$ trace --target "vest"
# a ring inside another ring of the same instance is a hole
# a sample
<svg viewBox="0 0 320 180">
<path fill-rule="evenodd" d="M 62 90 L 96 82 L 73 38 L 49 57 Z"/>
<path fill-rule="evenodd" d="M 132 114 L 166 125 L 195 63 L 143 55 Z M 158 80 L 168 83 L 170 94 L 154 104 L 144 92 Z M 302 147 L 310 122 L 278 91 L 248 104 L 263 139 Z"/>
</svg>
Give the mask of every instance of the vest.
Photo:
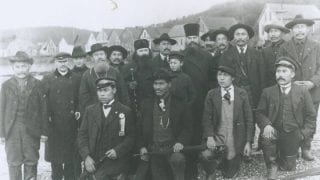
<svg viewBox="0 0 320 180">
<path fill-rule="evenodd" d="M 286 132 L 291 132 L 299 128 L 299 127 L 296 120 L 294 116 L 293 103 L 292 105 L 291 90 L 287 95 L 282 93 L 280 93 L 280 101 L 279 112 L 276 123 L 276 128 L 279 129 L 280 129 Z"/>
</svg>

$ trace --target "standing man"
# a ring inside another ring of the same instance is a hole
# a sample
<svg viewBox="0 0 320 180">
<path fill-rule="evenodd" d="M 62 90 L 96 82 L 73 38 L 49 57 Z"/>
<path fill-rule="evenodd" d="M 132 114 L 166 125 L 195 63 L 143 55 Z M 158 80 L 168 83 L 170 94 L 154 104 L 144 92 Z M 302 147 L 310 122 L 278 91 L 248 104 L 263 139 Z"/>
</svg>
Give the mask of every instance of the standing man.
<svg viewBox="0 0 320 180">
<path fill-rule="evenodd" d="M 278 165 L 281 170 L 285 170 L 294 171 L 296 168 L 296 159 L 298 155 L 298 151 L 301 141 L 312 137 L 316 128 L 316 114 L 310 94 L 307 89 L 305 89 L 298 85 L 294 84 L 293 80 L 296 71 L 299 66 L 297 62 L 289 57 L 281 57 L 277 59 L 276 70 L 276 76 L 277 84 L 263 90 L 257 111 L 257 124 L 261 130 L 260 139 L 265 160 L 268 171 L 268 178 L 273 180 L 278 179 L 277 176 Z"/>
<path fill-rule="evenodd" d="M 264 86 L 264 80 L 265 76 L 264 69 L 264 65 L 261 53 L 257 50 L 253 48 L 248 45 L 249 41 L 254 35 L 253 29 L 249 26 L 244 24 L 238 23 L 238 24 L 231 26 L 229 30 L 230 39 L 235 41 L 235 46 L 230 48 L 222 55 L 220 64 L 225 66 L 231 65 L 234 70 L 235 68 L 236 74 L 234 84 L 241 88 L 245 89 L 248 93 L 250 103 L 252 108 L 256 108 L 258 102 L 260 97 L 261 92 Z"/>
<path fill-rule="evenodd" d="M 125 84 L 122 76 L 119 71 L 112 67 L 107 59 L 107 47 L 102 46 L 102 45 L 98 43 L 91 46 L 91 51 L 87 53 L 92 57 L 94 64 L 92 68 L 87 70 L 82 76 L 80 88 L 79 93 L 80 109 L 83 114 L 85 108 L 89 105 L 96 103 L 98 100 L 96 90 L 96 86 L 95 82 L 98 78 L 105 77 L 112 77 L 116 79 L 118 83 L 117 84 L 117 96 L 118 100 L 124 104 L 129 105 L 130 103 L 126 85 Z"/>
<path fill-rule="evenodd" d="M 319 104 L 320 100 L 320 44 L 307 37 L 311 31 L 310 27 L 314 24 L 314 20 L 304 19 L 301 15 L 297 15 L 293 20 L 286 24 L 287 28 L 291 29 L 293 36 L 291 40 L 283 44 L 280 48 L 279 53 L 281 56 L 285 56 L 289 57 L 295 61 L 298 65 L 295 75 L 294 84 L 302 87 L 308 89 L 311 95 L 316 111 L 318 111 Z M 301 146 L 302 152 L 302 158 L 309 161 L 314 160 L 314 158 L 311 153 L 311 142 L 313 137 L 311 136 L 309 139 L 305 138 Z"/>
<path fill-rule="evenodd" d="M 130 152 L 134 145 L 134 134 L 135 132 L 132 114 L 130 109 L 115 99 L 116 90 L 116 80 L 109 77 L 102 77 L 96 81 L 97 93 L 99 102 L 89 106 L 86 109 L 78 136 L 79 142 L 79 151 L 85 163 L 85 170 L 93 176 L 97 180 L 125 180 L 130 157 L 131 156 Z"/>
<path fill-rule="evenodd" d="M 184 25 L 184 29 L 186 37 L 186 43 L 187 47 L 183 52 L 185 58 L 184 59 L 183 72 L 189 75 L 195 88 L 196 94 L 194 103 L 191 105 L 192 109 L 192 124 L 194 128 L 194 133 L 191 142 L 193 145 L 197 145 L 201 143 L 202 135 L 202 125 L 201 127 L 202 114 L 204 106 L 204 101 L 207 93 L 209 89 L 208 83 L 209 79 L 209 64 L 212 60 L 212 56 L 207 52 L 201 48 L 200 44 L 199 31 L 199 24 L 192 23 Z M 196 166 L 198 157 L 192 154 L 191 153 L 190 158 L 187 169 L 188 177 L 195 178 L 196 174 Z"/>
<path fill-rule="evenodd" d="M 282 23 L 278 21 L 274 21 L 264 27 L 264 31 L 268 33 L 268 36 L 271 43 L 268 47 L 262 49 L 262 54 L 265 62 L 266 76 L 266 86 L 269 87 L 274 85 L 277 83 L 275 77 L 275 61 L 276 59 L 279 55 L 279 50 L 281 45 L 285 42 L 283 38 L 285 34 L 290 32 L 290 30 L 285 27 Z"/>
<path fill-rule="evenodd" d="M 132 109 L 139 108 L 140 104 L 143 99 L 154 96 L 153 95 L 152 80 L 151 80 L 154 70 L 152 59 L 152 53 L 149 47 L 149 42 L 145 39 L 139 39 L 134 42 L 135 51 L 133 55 L 133 60 L 130 64 L 125 65 L 123 75 L 125 80 L 129 87 L 129 91 L 131 102 L 135 104 Z"/>
<path fill-rule="evenodd" d="M 52 179 L 55 180 L 70 180 L 74 179 L 74 160 L 76 149 L 77 121 L 80 117 L 80 114 L 78 110 L 78 93 L 81 77 L 77 74 L 72 72 L 68 67 L 68 62 L 72 55 L 65 53 L 59 53 L 54 58 L 54 63 L 56 68 L 54 72 L 44 77 L 42 81 L 43 89 L 46 97 L 47 105 L 47 119 L 45 120 L 48 124 L 48 140 L 46 146 L 45 159 L 51 163 L 52 173 Z"/>
<path fill-rule="evenodd" d="M 185 155 L 181 152 L 185 146 L 189 144 L 189 141 L 192 134 L 189 112 L 186 103 L 175 96 L 171 95 L 170 91 L 172 75 L 165 69 L 162 68 L 157 70 L 151 78 L 153 82 L 153 87 L 155 94 L 154 96 L 143 101 L 141 107 L 141 119 L 139 119 L 138 131 L 139 129 L 138 147 L 140 148 L 141 160 L 146 161 L 150 161 L 152 180 L 168 180 L 172 179 L 177 180 L 184 180 L 185 162 Z M 158 152 L 164 154 L 154 155 L 149 157 L 148 152 Z"/>
<path fill-rule="evenodd" d="M 210 62 L 209 77 L 210 85 L 210 89 L 215 88 L 218 86 L 217 79 L 217 69 L 220 63 L 220 61 L 222 54 L 228 50 L 230 46 L 229 39 L 229 33 L 227 29 L 223 27 L 222 27 L 217 30 L 213 31 L 211 35 L 213 39 L 216 43 L 216 48 L 213 58 Z"/>
<path fill-rule="evenodd" d="M 29 72 L 30 68 L 33 63 L 33 59 L 28 56 L 25 52 L 18 51 L 15 56 L 9 59 L 14 73 L 13 77 L 3 83 L 1 90 L 0 121 L 0 131 L 1 143 L 5 143 L 5 147 L 9 172 L 10 180 L 35 179 L 37 178 L 37 165 L 39 157 L 40 137 L 34 137 L 26 130 L 27 122 L 26 115 L 28 114 L 27 107 L 29 103 L 34 97 L 35 91 L 39 91 L 39 85 L 40 81 L 34 78 Z M 24 167 L 24 178 L 22 178 L 22 164 Z M 38 131 L 38 129 L 34 129 L 34 131 Z"/>
<path fill-rule="evenodd" d="M 153 63 L 155 67 L 155 68 L 159 69 L 160 68 L 165 68 L 169 70 L 170 69 L 169 64 L 169 54 L 170 56 L 172 46 L 176 44 L 177 43 L 176 40 L 170 38 L 168 34 L 166 33 L 165 33 L 160 36 L 160 37 L 153 40 L 154 45 L 158 45 L 160 53 L 156 56 L 153 59 Z"/>
<path fill-rule="evenodd" d="M 204 49 L 208 52 L 213 56 L 215 55 L 216 45 L 215 39 L 214 39 L 212 35 L 214 31 L 215 30 L 209 30 L 209 31 L 201 36 L 201 39 L 204 43 Z"/>
<path fill-rule="evenodd" d="M 87 55 L 83 48 L 80 46 L 75 46 L 73 49 L 72 53 L 72 57 L 74 65 L 72 72 L 79 73 L 77 74 L 83 75 L 86 70 L 88 70 L 88 68 L 85 63 L 86 61 L 86 57 Z"/>
<path fill-rule="evenodd" d="M 108 53 L 107 53 L 109 61 L 110 59 L 110 64 L 113 68 L 117 69 L 120 73 L 122 73 L 124 65 L 124 61 L 127 57 L 128 55 L 128 51 L 123 47 L 119 45 L 113 45 L 108 48 Z"/>
</svg>

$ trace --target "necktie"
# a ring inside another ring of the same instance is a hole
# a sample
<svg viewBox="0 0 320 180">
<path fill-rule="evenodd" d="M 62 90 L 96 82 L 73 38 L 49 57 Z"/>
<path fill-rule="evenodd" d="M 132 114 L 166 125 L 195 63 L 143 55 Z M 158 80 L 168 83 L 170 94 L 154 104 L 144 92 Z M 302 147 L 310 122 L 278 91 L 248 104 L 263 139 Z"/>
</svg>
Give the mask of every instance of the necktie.
<svg viewBox="0 0 320 180">
<path fill-rule="evenodd" d="M 240 63 L 244 68 L 244 48 L 242 47 L 240 47 Z"/>
<path fill-rule="evenodd" d="M 112 104 L 103 104 L 103 108 L 106 109 L 111 108 Z"/>
<path fill-rule="evenodd" d="M 286 94 L 286 89 L 289 87 L 281 87 L 282 93 L 285 94 Z"/>
<path fill-rule="evenodd" d="M 231 101 L 231 96 L 229 90 L 230 92 L 230 88 L 226 88 L 224 89 L 226 92 L 223 97 L 224 99 L 228 101 L 229 105 L 231 103 L 230 99 Z"/>
</svg>

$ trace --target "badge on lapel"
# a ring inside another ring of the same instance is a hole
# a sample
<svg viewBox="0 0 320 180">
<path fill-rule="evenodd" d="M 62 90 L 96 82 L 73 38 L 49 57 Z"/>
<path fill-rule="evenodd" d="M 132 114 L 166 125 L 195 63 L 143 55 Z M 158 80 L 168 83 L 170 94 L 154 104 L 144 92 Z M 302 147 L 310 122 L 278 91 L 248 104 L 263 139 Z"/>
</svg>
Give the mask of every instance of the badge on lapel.
<svg viewBox="0 0 320 180">
<path fill-rule="evenodd" d="M 120 113 L 119 115 L 120 121 L 119 119 L 120 127 L 119 136 L 125 136 L 125 114 L 124 113 Z"/>
</svg>

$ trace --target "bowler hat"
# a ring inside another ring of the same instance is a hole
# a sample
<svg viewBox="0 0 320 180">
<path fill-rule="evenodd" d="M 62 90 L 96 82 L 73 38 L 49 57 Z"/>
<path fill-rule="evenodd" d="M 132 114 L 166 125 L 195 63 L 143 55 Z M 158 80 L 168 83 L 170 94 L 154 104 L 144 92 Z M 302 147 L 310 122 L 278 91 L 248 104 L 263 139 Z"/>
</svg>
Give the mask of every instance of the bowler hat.
<svg viewBox="0 0 320 180">
<path fill-rule="evenodd" d="M 234 34 L 237 29 L 241 28 L 245 29 L 248 33 L 250 40 L 254 35 L 254 30 L 248 25 L 240 23 L 239 23 L 237 24 L 236 24 L 230 27 L 229 30 L 229 35 L 231 40 L 234 39 Z"/>
<path fill-rule="evenodd" d="M 276 68 L 280 66 L 282 66 L 290 68 L 294 70 L 296 70 L 299 66 L 299 64 L 294 60 L 289 57 L 285 56 L 284 56 L 277 58 L 275 66 Z"/>
<path fill-rule="evenodd" d="M 229 34 L 228 30 L 224 27 L 220 27 L 220 28 L 212 32 L 211 37 L 213 41 L 216 41 L 216 37 L 220 34 L 224 34 L 227 38 L 229 41 Z"/>
<path fill-rule="evenodd" d="M 210 30 L 204 34 L 200 37 L 202 41 L 204 41 L 209 37 L 211 41 L 214 41 L 214 38 L 213 40 L 211 35 L 214 31 L 215 30 Z"/>
<path fill-rule="evenodd" d="M 161 41 L 167 41 L 172 45 L 176 44 L 177 42 L 177 41 L 171 38 L 170 37 L 167 33 L 163 33 L 160 37 L 153 40 L 154 44 L 160 44 Z"/>
<path fill-rule="evenodd" d="M 75 46 L 73 49 L 72 54 L 72 58 L 81 58 L 86 57 L 87 54 L 86 53 L 82 47 L 80 46 Z"/>
<path fill-rule="evenodd" d="M 90 51 L 86 54 L 91 55 L 95 52 L 100 51 L 105 51 L 103 52 L 107 53 L 108 47 L 101 45 L 103 44 L 98 43 L 94 44 L 93 44 L 90 49 Z"/>
<path fill-rule="evenodd" d="M 286 24 L 285 27 L 290 28 L 288 29 L 292 29 L 294 25 L 299 24 L 306 24 L 307 26 L 311 26 L 315 23 L 314 21 L 310 19 L 306 19 L 300 14 L 298 15 L 296 15 L 294 19 Z"/>
<path fill-rule="evenodd" d="M 139 39 L 135 41 L 134 42 L 134 46 L 135 50 L 143 48 L 149 48 L 149 41 L 145 39 Z"/>
<path fill-rule="evenodd" d="M 153 81 L 158 80 L 164 80 L 168 82 L 170 82 L 175 76 L 170 73 L 167 69 L 163 68 L 159 68 L 159 69 L 155 71 L 151 77 L 149 79 Z"/>
<path fill-rule="evenodd" d="M 184 27 L 185 35 L 186 37 L 191 36 L 199 36 L 200 26 L 199 24 L 195 23 L 188 23 L 190 24 L 185 24 Z"/>
<path fill-rule="evenodd" d="M 268 33 L 269 33 L 270 29 L 278 29 L 285 33 L 289 33 L 291 31 L 285 27 L 284 26 L 282 22 L 278 21 L 273 21 L 271 22 L 264 27 L 264 31 Z"/>
<path fill-rule="evenodd" d="M 108 51 L 107 55 L 108 53 L 108 58 L 109 58 L 113 51 L 118 51 L 122 53 L 123 59 L 126 59 L 128 54 L 128 51 L 123 47 L 119 45 L 112 45 L 114 46 L 110 46 L 108 49 Z"/>
<path fill-rule="evenodd" d="M 232 68 L 228 66 L 220 66 L 216 69 L 219 71 L 221 71 L 229 74 L 233 77 L 235 77 L 236 73 L 234 69 L 235 68 Z"/>
<path fill-rule="evenodd" d="M 98 78 L 95 82 L 97 90 L 98 89 L 104 88 L 110 86 L 111 86 L 115 87 L 116 85 L 116 78 L 109 76 L 108 77 L 104 77 Z"/>
<path fill-rule="evenodd" d="M 9 60 L 11 63 L 18 62 L 23 62 L 31 64 L 33 64 L 33 59 L 29 57 L 27 53 L 23 51 L 20 51 L 16 52 L 15 56 L 9 58 Z"/>
</svg>

